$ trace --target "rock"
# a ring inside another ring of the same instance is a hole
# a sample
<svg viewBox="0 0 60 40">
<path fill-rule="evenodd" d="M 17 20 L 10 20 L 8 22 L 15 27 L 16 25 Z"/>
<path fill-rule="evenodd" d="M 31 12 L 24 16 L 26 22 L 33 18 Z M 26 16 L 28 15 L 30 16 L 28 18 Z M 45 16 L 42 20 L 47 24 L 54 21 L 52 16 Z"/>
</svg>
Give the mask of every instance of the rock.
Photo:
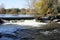
<svg viewBox="0 0 60 40">
<path fill-rule="evenodd" d="M 4 22 L 4 21 L 0 19 L 0 24 L 3 24 Z"/>
</svg>

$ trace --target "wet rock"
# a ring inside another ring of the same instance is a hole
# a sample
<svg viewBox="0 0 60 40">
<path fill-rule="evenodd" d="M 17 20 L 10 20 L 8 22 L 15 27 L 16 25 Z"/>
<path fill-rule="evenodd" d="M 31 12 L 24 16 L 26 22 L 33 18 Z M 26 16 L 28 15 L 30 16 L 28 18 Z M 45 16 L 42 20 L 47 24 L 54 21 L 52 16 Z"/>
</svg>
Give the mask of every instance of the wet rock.
<svg viewBox="0 0 60 40">
<path fill-rule="evenodd" d="M 4 21 L 0 19 L 0 24 L 3 24 L 4 22 Z"/>
<path fill-rule="evenodd" d="M 48 31 L 40 31 L 40 36 L 39 36 L 41 40 L 60 40 L 60 29 L 55 29 L 51 31 L 46 30 Z"/>
</svg>

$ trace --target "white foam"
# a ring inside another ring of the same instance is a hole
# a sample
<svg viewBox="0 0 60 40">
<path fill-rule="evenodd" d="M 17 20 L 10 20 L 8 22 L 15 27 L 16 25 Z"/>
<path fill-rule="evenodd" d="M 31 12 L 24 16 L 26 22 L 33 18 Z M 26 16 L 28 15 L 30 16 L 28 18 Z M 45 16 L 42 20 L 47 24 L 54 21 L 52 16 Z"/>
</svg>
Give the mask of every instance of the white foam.
<svg viewBox="0 0 60 40">
<path fill-rule="evenodd" d="M 6 24 L 15 24 L 24 26 L 28 26 L 39 27 L 42 25 L 46 25 L 47 23 L 36 22 L 35 19 L 33 20 L 26 20 L 23 22 L 19 21 L 15 23 L 11 22 L 3 23 Z"/>
</svg>

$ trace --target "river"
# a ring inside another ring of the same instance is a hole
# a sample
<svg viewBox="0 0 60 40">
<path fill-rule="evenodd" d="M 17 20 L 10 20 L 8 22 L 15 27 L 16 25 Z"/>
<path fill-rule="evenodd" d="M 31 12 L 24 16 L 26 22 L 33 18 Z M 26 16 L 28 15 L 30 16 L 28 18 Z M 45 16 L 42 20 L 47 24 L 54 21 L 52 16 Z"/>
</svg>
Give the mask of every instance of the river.
<svg viewBox="0 0 60 40">
<path fill-rule="evenodd" d="M 4 20 L 6 22 L 4 24 L 0 24 L 0 40 L 60 40 L 60 29 L 54 29 L 50 31 L 48 30 L 47 30 L 44 31 L 36 28 L 40 28 L 42 26 L 48 24 L 46 23 L 36 22 L 36 20 L 34 19 L 32 20 L 25 20 L 21 22 L 21 20 L 16 22 L 12 22 L 15 20 L 8 21 Z M 33 29 L 32 30 L 32 28 L 33 28 Z"/>
</svg>

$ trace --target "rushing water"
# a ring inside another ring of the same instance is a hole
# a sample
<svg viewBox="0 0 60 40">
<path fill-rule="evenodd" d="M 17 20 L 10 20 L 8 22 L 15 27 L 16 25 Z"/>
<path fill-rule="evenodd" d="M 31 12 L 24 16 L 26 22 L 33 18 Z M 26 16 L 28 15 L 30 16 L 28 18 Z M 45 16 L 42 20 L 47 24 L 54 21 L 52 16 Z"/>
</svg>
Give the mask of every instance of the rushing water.
<svg viewBox="0 0 60 40">
<path fill-rule="evenodd" d="M 8 24 L 12 24 L 24 26 L 28 26 L 37 27 L 41 27 L 42 25 L 46 25 L 47 23 L 36 22 L 36 20 L 34 19 L 32 20 L 26 20 L 20 21 L 22 20 L 18 21 L 17 19 L 15 23 L 14 20 L 4 23 L 5 25 Z"/>
<path fill-rule="evenodd" d="M 13 22 L 12 21 L 10 22 L 11 21 L 7 22 L 8 21 L 4 20 L 6 23 L 0 25 L 0 33 L 1 35 L 0 36 L 2 36 L 0 39 L 1 40 L 35 40 L 36 36 L 39 37 L 34 33 L 38 33 L 37 34 L 39 33 L 35 30 L 30 29 L 30 28 L 39 27 L 42 25 L 46 25 L 46 23 L 40 23 L 35 21 L 35 19 L 33 20 L 24 20 L 22 23 L 21 21 Z M 18 34 L 15 33 L 18 31 Z M 22 30 L 23 30 L 23 31 L 22 32 Z M 32 37 L 32 35 L 33 35 L 33 36 Z M 36 40 L 37 40 L 37 39 L 36 38 Z"/>
<path fill-rule="evenodd" d="M 40 29 L 30 29 L 30 28 L 34 28 L 34 27 L 41 27 L 42 25 L 46 25 L 47 23 L 36 22 L 36 20 L 34 19 L 33 20 L 24 20 L 21 22 L 21 20 L 16 22 L 13 22 L 14 20 L 13 21 L 6 21 L 6 20 L 4 20 L 5 22 L 5 23 L 0 25 L 0 40 L 58 40 L 59 39 L 60 40 L 60 38 L 59 38 L 60 36 L 59 36 L 60 35 L 60 29 L 54 29 L 54 30 L 48 31 L 47 29 L 46 31 L 42 31 Z M 1 17 L 1 15 L 0 16 Z M 7 17 L 7 16 L 6 17 Z M 10 16 L 11 17 L 11 16 Z M 58 34 L 59 34 L 59 35 Z M 58 38 L 58 39 L 57 38 Z"/>
</svg>

